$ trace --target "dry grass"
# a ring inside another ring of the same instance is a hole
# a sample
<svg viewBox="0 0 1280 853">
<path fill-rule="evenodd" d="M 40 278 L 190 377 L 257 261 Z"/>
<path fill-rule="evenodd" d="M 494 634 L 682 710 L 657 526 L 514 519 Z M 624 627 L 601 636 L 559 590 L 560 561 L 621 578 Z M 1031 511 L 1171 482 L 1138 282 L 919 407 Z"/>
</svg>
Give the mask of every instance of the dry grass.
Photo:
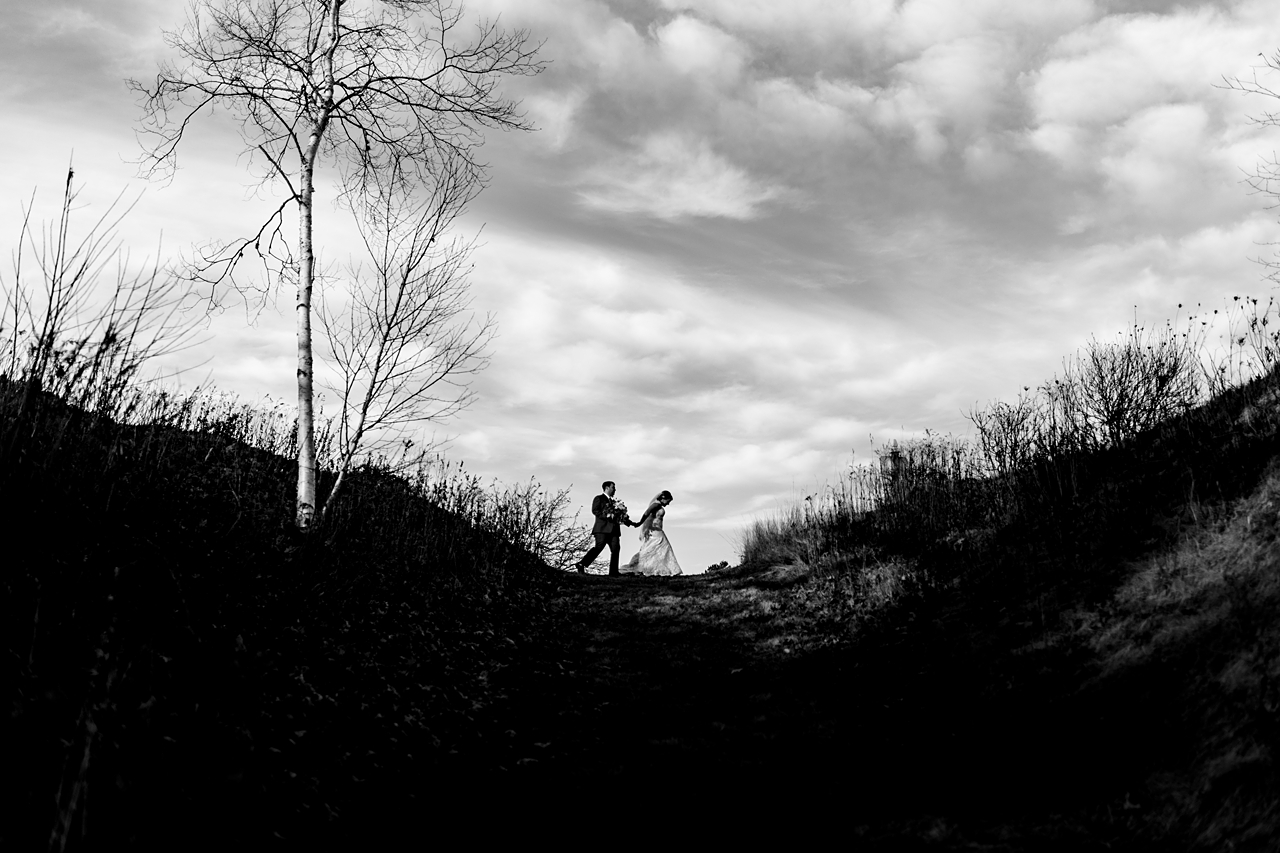
<svg viewBox="0 0 1280 853">
<path fill-rule="evenodd" d="M 1198 849 L 1265 849 L 1280 836 L 1280 806 L 1272 795 L 1280 779 L 1274 751 L 1280 731 L 1280 586 L 1280 472 L 1274 468 L 1256 491 L 1233 505 L 1220 519 L 1208 519 L 1173 548 L 1139 561 L 1104 612 L 1099 613 L 1086 637 L 1099 658 L 1101 678 L 1137 678 L 1169 666 L 1183 669 L 1180 713 L 1200 719 L 1189 766 L 1163 778 L 1164 798 L 1154 819 L 1165 832 L 1191 838 Z"/>
<path fill-rule="evenodd" d="M 882 449 L 878 465 L 854 467 L 834 486 L 751 526 L 744 537 L 744 564 L 801 567 L 812 579 L 784 605 L 859 647 L 883 643 L 892 657 L 916 643 L 950 656 L 949 642 L 981 650 L 973 674 L 982 690 L 1020 695 L 1039 679 L 1042 696 L 1024 700 L 1029 715 L 1056 714 L 1046 695 L 1095 721 L 1092 742 L 1110 744 L 1106 762 L 1127 787 L 1112 805 L 1122 817 L 1097 829 L 1180 849 L 1272 849 L 1280 835 L 1280 775 L 1273 750 L 1280 741 L 1280 526 L 1280 375 L 1277 371 L 1277 304 L 1237 299 L 1223 314 L 1229 329 L 1216 349 L 1203 316 L 1191 316 L 1183 333 L 1169 328 L 1153 336 L 1135 326 L 1127 341 L 1094 345 L 1035 393 L 975 414 L 976 443 L 931 435 Z M 969 623 L 961 638 L 938 626 L 958 618 Z M 1051 659 L 1034 678 L 1021 671 L 1038 659 Z"/>
<path fill-rule="evenodd" d="M 474 728 L 474 716 L 493 701 L 488 672 L 513 654 L 509 641 L 545 603 L 552 567 L 572 559 L 582 538 L 561 494 L 549 494 L 534 482 L 513 486 L 485 482 L 443 459 L 424 460 L 405 476 L 366 465 L 353 473 L 346 499 L 316 533 L 301 538 L 290 523 L 293 467 L 287 456 L 295 429 L 283 408 L 258 409 L 222 395 L 139 393 L 129 397 L 124 423 L 0 378 L 0 426 L 10 438 L 1 509 L 11 526 L 40 547 L 18 549 L 6 566 L 3 602 L 8 707 L 6 745 L 14 771 L 28 781 L 27 793 L 9 802 L 0 839 L 16 847 L 50 844 L 55 850 L 123 843 L 133 832 L 167 833 L 181 820 L 206 821 L 220 808 L 242 815 L 224 828 L 201 825 L 200 832 L 296 831 L 327 810 L 335 814 L 366 796 L 354 778 L 390 785 L 406 777 L 431 779 Z M 153 801 L 170 815 L 159 822 L 146 818 Z"/>
</svg>

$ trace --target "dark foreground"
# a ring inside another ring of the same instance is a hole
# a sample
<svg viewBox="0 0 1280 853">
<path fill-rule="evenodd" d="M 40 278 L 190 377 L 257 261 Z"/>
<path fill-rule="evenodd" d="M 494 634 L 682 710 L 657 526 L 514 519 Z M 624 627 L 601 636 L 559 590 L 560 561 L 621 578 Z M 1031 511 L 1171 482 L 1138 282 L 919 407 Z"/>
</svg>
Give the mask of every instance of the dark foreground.
<svg viewBox="0 0 1280 853">
<path fill-rule="evenodd" d="M 567 578 L 554 615 L 555 635 L 519 668 L 493 676 L 510 690 L 505 719 L 521 721 L 511 731 L 490 733 L 501 768 L 473 782 L 516 801 L 560 802 L 607 816 L 619 809 L 679 809 L 683 817 L 731 833 L 815 833 L 833 830 L 862 847 L 1001 850 L 1130 848 L 1144 840 L 1147 770 L 1175 740 L 1155 684 L 1077 691 L 1086 661 L 1036 643 L 1044 632 L 958 600 L 940 601 L 865 631 L 855 643 L 818 633 L 806 605 L 807 574 L 796 567 L 763 569 L 675 579 Z"/>
<path fill-rule="evenodd" d="M 1176 660 L 1166 660 L 1120 678 L 1103 678 L 1092 656 L 999 604 L 940 594 L 912 602 L 854 636 L 836 637 L 814 619 L 815 583 L 798 567 L 758 567 L 674 580 L 566 576 L 539 636 L 530 636 L 510 664 L 489 674 L 497 699 L 440 781 L 379 793 L 329 825 L 330 837 L 412 833 L 426 826 L 526 837 L 664 832 L 671 821 L 703 828 L 708 838 L 824 835 L 833 831 L 857 849 L 1012 850 L 1190 849 L 1197 846 L 1178 825 L 1177 774 L 1193 759 L 1194 737 L 1177 693 L 1185 683 Z M 1233 849 L 1270 849 L 1268 837 L 1258 836 Z"/>
<path fill-rule="evenodd" d="M 187 420 L 130 428 L 55 401 L 10 425 L 0 502 L 14 544 L 2 588 L 5 796 L 0 797 L 0 849 L 411 849 L 448 841 L 562 839 L 579 834 L 596 847 L 649 831 L 670 842 L 696 825 L 707 839 L 819 836 L 862 849 L 997 850 L 1280 850 L 1280 498 L 1279 423 L 1225 406 L 1149 435 L 1141 448 L 1039 467 L 1027 474 L 1073 488 L 1036 492 L 1027 512 L 991 528 L 905 526 L 908 547 L 858 547 L 783 549 L 740 568 L 672 580 L 557 574 L 515 542 L 527 531 L 498 523 L 564 503 L 529 491 L 484 497 L 466 477 L 443 478 L 431 495 L 386 472 L 364 471 L 322 535 L 298 538 L 278 508 L 290 505 L 292 463 L 222 430 L 191 431 Z"/>
<path fill-rule="evenodd" d="M 998 581 L 902 597 L 871 619 L 833 612 L 831 584 L 800 566 L 757 566 L 674 580 L 561 575 L 541 617 L 495 642 L 503 649 L 478 676 L 487 689 L 458 734 L 424 762 L 422 740 L 369 741 L 368 732 L 347 730 L 340 740 L 370 745 L 365 772 L 349 754 L 337 764 L 317 747 L 314 783 L 301 763 L 283 795 L 254 781 L 281 750 L 258 743 L 254 767 L 238 769 L 207 750 L 205 767 L 169 766 L 187 794 L 169 799 L 165 778 L 150 779 L 151 794 L 127 816 L 97 815 L 116 825 L 106 834 L 139 849 L 414 849 L 459 843 L 558 841 L 613 846 L 641 835 L 704 841 L 829 839 L 858 850 L 1274 850 L 1275 784 L 1269 756 L 1244 758 L 1207 776 L 1196 769 L 1203 762 L 1206 712 L 1228 736 L 1241 719 L 1220 702 L 1197 708 L 1191 671 L 1206 664 L 1206 650 L 1225 648 L 1208 627 L 1121 671 L 1109 671 L 1086 610 L 1040 622 L 1036 602 L 1003 595 Z M 316 720 L 299 719 L 286 742 L 315 738 Z"/>
</svg>

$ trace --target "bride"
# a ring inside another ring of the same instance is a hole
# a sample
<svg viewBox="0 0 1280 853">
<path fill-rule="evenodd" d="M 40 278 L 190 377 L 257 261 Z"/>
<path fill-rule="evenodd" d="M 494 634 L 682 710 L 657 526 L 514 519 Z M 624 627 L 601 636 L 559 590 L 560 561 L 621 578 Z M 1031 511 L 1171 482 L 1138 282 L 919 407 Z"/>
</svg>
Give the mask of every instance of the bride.
<svg viewBox="0 0 1280 853">
<path fill-rule="evenodd" d="M 641 539 L 640 549 L 620 571 L 625 574 L 658 575 L 670 576 L 683 574 L 669 541 L 663 530 L 663 524 L 666 508 L 673 500 L 671 492 L 664 490 L 653 499 L 642 516 L 639 524 Z"/>
</svg>

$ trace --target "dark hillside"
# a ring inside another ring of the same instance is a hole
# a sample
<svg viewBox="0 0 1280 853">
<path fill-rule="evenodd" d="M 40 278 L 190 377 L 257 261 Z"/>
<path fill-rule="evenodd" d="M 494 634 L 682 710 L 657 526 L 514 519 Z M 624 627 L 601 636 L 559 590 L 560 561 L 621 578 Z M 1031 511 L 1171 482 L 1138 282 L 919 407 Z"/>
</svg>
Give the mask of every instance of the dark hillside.
<svg viewBox="0 0 1280 853">
<path fill-rule="evenodd" d="M 124 427 L 49 401 L 5 465 L 4 511 L 13 536 L 42 546 L 16 552 L 6 579 L 6 748 L 20 781 L 3 841 L 17 847 L 358 847 L 386 834 L 416 839 L 467 830 L 486 838 L 628 837 L 637 828 L 696 823 L 719 838 L 839 834 L 860 849 L 982 850 L 1272 850 L 1280 836 L 1276 746 L 1280 715 L 1280 415 L 1274 374 L 1104 450 L 1059 455 L 993 478 L 917 476 L 877 510 L 805 515 L 755 544 L 755 560 L 692 578 L 644 579 L 554 573 L 486 518 L 521 514 L 519 499 L 499 512 L 402 479 L 364 470 L 326 535 L 297 541 L 290 523 L 291 465 L 216 428 Z"/>
<path fill-rule="evenodd" d="M 648 806 L 666 801 L 664 792 L 698 792 L 699 820 L 730 834 L 789 836 L 833 825 L 868 849 L 1103 850 L 1273 850 L 1280 841 L 1280 789 L 1274 753 L 1280 721 L 1280 471 L 1274 374 L 1103 454 L 1081 455 L 1033 471 L 1041 501 L 992 531 L 924 542 L 906 554 L 869 546 L 861 563 L 821 561 L 831 550 L 810 549 L 813 561 L 759 562 L 690 579 L 566 579 L 541 648 L 555 653 L 522 670 L 507 718 L 524 722 L 508 783 L 523 792 L 554 790 L 572 802 Z"/>
<path fill-rule="evenodd" d="M 491 531 L 494 508 L 467 492 L 475 483 L 460 478 L 417 486 L 373 469 L 356 472 L 345 503 L 320 535 L 299 539 L 291 526 L 293 464 L 236 438 L 246 430 L 235 422 L 204 423 L 202 431 L 179 429 L 177 416 L 151 426 L 126 426 L 43 396 L 14 419 L 20 388 L 8 385 L 3 499 L 9 548 L 1 622 L 5 627 L 6 775 L 15 786 L 7 798 L 2 845 L 19 849 L 117 846 L 222 833 L 253 836 L 329 819 L 369 787 L 438 774 L 490 700 L 485 671 L 511 654 L 510 640 L 546 598 L 549 571 L 540 559 Z M 546 496 L 525 491 L 526 509 L 541 500 Z"/>
</svg>

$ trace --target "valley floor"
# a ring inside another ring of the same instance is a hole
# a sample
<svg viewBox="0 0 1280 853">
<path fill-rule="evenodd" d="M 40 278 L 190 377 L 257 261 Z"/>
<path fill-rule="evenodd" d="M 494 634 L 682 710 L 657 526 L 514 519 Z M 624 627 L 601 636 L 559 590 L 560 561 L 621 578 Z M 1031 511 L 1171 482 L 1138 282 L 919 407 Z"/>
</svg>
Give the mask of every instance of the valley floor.
<svg viewBox="0 0 1280 853">
<path fill-rule="evenodd" d="M 860 849 L 1132 849 L 1144 843 L 1148 769 L 1177 736 L 1149 712 L 1162 701 L 1157 683 L 1079 692 L 1090 661 L 1043 640 L 1044 630 L 1019 616 L 956 597 L 895 612 L 854 636 L 815 619 L 815 587 L 804 568 L 779 566 L 738 569 L 676 579 L 565 575 L 541 636 L 530 637 L 516 664 L 491 674 L 496 700 L 479 738 L 459 755 L 458 777 L 467 802 L 476 797 L 573 809 L 607 824 L 632 810 L 684 808 L 685 818 L 743 834 L 815 832 L 835 827 Z"/>
</svg>

